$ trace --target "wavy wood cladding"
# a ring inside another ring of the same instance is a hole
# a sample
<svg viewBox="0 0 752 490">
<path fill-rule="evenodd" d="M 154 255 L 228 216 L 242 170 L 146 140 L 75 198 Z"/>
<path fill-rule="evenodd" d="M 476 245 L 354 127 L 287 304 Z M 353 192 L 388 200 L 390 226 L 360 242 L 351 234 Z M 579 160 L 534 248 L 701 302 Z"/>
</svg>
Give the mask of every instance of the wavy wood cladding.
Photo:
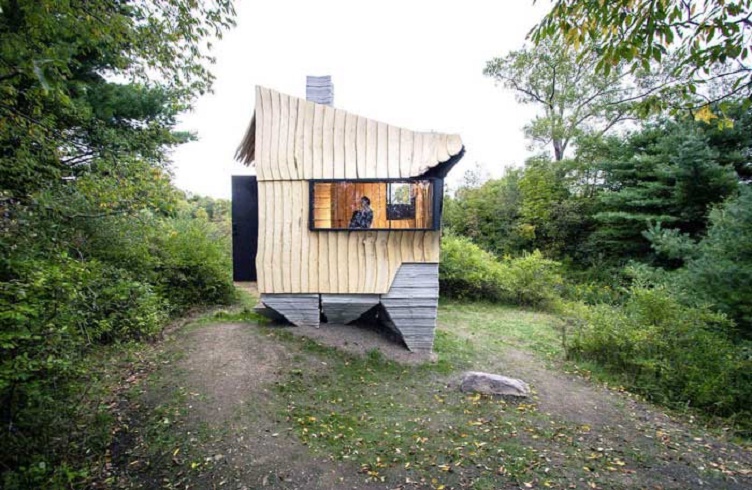
<svg viewBox="0 0 752 490">
<path fill-rule="evenodd" d="M 261 87 L 256 87 L 256 113 L 235 156 L 245 164 L 255 163 L 258 181 L 279 180 L 390 178 L 417 177 L 433 167 L 460 153 L 463 145 L 459 136 L 427 132 L 415 132 L 364 118 L 342 110 L 304 100 Z"/>
<path fill-rule="evenodd" d="M 404 263 L 438 263 L 440 231 L 392 231 L 312 232 L 308 230 L 309 185 L 308 181 L 259 181 L 260 230 L 257 263 L 259 292 L 268 294 L 279 293 L 383 294 L 387 293 L 400 266 Z"/>
</svg>

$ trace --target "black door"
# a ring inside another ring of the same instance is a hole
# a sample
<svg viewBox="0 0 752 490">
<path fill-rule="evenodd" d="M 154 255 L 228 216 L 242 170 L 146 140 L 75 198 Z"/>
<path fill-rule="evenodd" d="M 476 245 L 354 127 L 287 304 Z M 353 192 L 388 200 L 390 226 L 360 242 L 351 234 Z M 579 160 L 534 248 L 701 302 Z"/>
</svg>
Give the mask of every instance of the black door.
<svg viewBox="0 0 752 490">
<path fill-rule="evenodd" d="M 256 260 L 258 241 L 258 184 L 255 176 L 232 176 L 232 220 L 233 242 L 233 281 L 257 281 Z"/>
</svg>

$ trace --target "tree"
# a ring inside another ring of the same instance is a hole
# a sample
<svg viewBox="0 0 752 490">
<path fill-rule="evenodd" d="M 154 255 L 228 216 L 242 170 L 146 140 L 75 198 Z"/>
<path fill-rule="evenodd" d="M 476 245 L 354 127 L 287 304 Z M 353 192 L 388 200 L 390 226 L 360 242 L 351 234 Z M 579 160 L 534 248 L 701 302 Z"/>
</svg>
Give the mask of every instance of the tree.
<svg viewBox="0 0 752 490">
<path fill-rule="evenodd" d="M 158 164 L 162 161 L 165 147 L 185 140 L 185 135 L 171 133 L 177 112 L 189 106 L 194 95 L 210 89 L 212 78 L 205 65 L 211 60 L 207 52 L 212 39 L 233 23 L 234 11 L 230 0 L 195 1 L 191 0 L 153 0 L 138 2 L 120 2 L 109 0 L 32 1 L 0 0 L 0 132 L 0 164 L 4 170 L 0 182 L 0 192 L 5 200 L 28 199 L 31 193 L 66 178 L 74 178 L 105 161 L 113 165 L 124 155 L 137 155 Z"/>
<path fill-rule="evenodd" d="M 673 229 L 697 239 L 706 231 L 708 213 L 712 205 L 721 201 L 736 190 L 738 177 L 730 165 L 722 165 L 718 159 L 719 153 L 711 144 L 701 125 L 693 122 L 664 121 L 635 133 L 623 142 L 614 141 L 611 153 L 600 165 L 603 173 L 604 189 L 599 195 L 599 211 L 594 215 L 598 227 L 591 237 L 594 246 L 613 258 L 649 259 L 652 253 L 648 230 L 659 222 L 663 228 Z M 674 261 L 664 265 L 678 266 Z"/>
<path fill-rule="evenodd" d="M 668 59 L 672 59 L 671 80 L 653 89 L 653 96 L 646 99 L 646 103 L 660 108 L 666 105 L 678 95 L 684 106 L 693 108 L 704 107 L 721 100 L 742 96 L 749 102 L 752 97 L 752 67 L 749 41 L 752 34 L 752 0 L 703 0 L 699 1 L 677 0 L 656 1 L 652 0 L 616 0 L 607 2 L 590 0 L 557 0 L 552 9 L 532 33 L 532 39 L 542 47 L 551 42 L 560 42 L 576 48 L 583 45 L 592 46 L 597 56 L 596 70 L 606 77 L 624 62 L 628 63 L 632 72 L 652 69 L 651 64 L 665 64 Z M 711 118 L 712 114 L 704 109 L 697 117 Z M 699 88 L 713 85 L 715 89 L 702 92 Z"/>
<path fill-rule="evenodd" d="M 543 146 L 552 145 L 555 162 L 565 158 L 566 151 L 577 138 L 588 133 L 603 134 L 627 117 L 628 107 L 620 102 L 631 94 L 625 82 L 625 76 L 614 71 L 606 76 L 596 74 L 594 68 L 598 61 L 594 53 L 587 51 L 577 52 L 560 43 L 541 42 L 539 46 L 527 47 L 511 52 L 503 58 L 495 58 L 487 62 L 484 74 L 501 83 L 504 87 L 514 90 L 520 103 L 538 105 L 543 111 L 543 115 L 535 118 L 525 129 L 527 136 L 536 144 Z"/>
</svg>

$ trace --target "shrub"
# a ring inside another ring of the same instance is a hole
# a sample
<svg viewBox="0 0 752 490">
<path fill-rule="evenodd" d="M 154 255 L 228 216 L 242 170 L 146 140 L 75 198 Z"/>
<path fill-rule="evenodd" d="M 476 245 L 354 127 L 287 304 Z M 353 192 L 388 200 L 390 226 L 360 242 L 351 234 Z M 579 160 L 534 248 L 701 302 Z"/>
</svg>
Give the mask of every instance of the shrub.
<svg viewBox="0 0 752 490">
<path fill-rule="evenodd" d="M 522 257 L 502 260 L 498 279 L 500 287 L 503 292 L 503 299 L 509 303 L 522 306 L 544 307 L 551 306 L 560 296 L 560 290 L 564 281 L 559 273 L 560 266 L 558 262 L 544 258 L 542 254 L 537 250 L 531 253 L 524 253 Z"/>
<path fill-rule="evenodd" d="M 178 312 L 196 305 L 228 304 L 236 298 L 231 274 L 232 268 L 229 242 L 227 236 L 221 236 L 214 225 L 208 221 L 184 219 L 173 219 L 164 222 L 157 246 L 160 259 L 158 270 L 158 287 L 163 296 L 168 299 Z"/>
<path fill-rule="evenodd" d="M 77 387 L 73 381 L 86 374 L 85 357 L 96 344 L 147 338 L 158 332 L 166 318 L 164 303 L 149 285 L 137 281 L 126 271 L 95 261 L 80 261 L 61 255 L 53 259 L 24 261 L 14 264 L 14 278 L 3 283 L 0 289 L 0 404 L 3 408 L 1 419 L 4 428 L 0 442 L 0 459 L 11 467 L 22 466 L 30 460 L 42 458 L 51 461 L 56 448 L 52 441 L 60 437 L 60 431 L 71 418 L 76 407 L 67 402 Z"/>
<path fill-rule="evenodd" d="M 502 293 L 499 280 L 501 269 L 500 265 L 493 255 L 479 247 L 467 238 L 451 235 L 443 236 L 441 247 L 441 258 L 439 270 L 439 280 L 442 293 L 450 297 L 480 300 L 498 301 L 502 298 Z"/>
<path fill-rule="evenodd" d="M 562 279 L 558 271 L 560 265 L 554 261 L 545 259 L 539 251 L 524 255 L 518 258 L 506 258 L 500 261 L 465 237 L 448 235 L 443 238 L 439 280 L 442 292 L 450 297 L 493 301 L 522 306 L 545 307 L 551 306 L 559 296 Z"/>
<path fill-rule="evenodd" d="M 724 316 L 706 308 L 685 306 L 663 286 L 651 288 L 636 286 L 628 291 L 627 298 L 622 306 L 598 305 L 581 309 L 581 319 L 568 339 L 567 352 L 571 358 L 592 360 L 604 366 L 608 371 L 620 375 L 629 387 L 656 401 L 673 405 L 697 407 L 718 415 L 727 416 L 748 410 L 752 403 L 752 364 L 746 347 L 736 345 L 725 336 L 731 322 Z"/>
</svg>

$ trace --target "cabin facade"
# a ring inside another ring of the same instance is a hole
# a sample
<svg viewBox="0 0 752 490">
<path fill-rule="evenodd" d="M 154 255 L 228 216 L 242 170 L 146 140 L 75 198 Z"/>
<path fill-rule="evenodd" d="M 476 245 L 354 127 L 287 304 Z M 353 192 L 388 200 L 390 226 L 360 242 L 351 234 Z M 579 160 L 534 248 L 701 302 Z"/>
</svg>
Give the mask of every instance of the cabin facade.
<svg viewBox="0 0 752 490">
<path fill-rule="evenodd" d="M 438 303 L 438 274 L 443 178 L 465 152 L 459 136 L 427 132 L 416 132 L 361 117 L 319 102 L 331 102 L 331 91 L 326 79 L 309 79 L 308 101 L 257 86 L 255 113 L 235 157 L 244 164 L 255 166 L 258 189 L 258 248 L 255 260 L 260 301 L 295 325 L 319 326 L 322 320 L 332 323 L 350 323 L 376 307 L 379 320 L 399 334 L 412 352 L 432 350 Z M 363 210 L 362 197 L 370 201 L 371 218 L 366 228 L 354 229 L 354 214 Z"/>
</svg>

